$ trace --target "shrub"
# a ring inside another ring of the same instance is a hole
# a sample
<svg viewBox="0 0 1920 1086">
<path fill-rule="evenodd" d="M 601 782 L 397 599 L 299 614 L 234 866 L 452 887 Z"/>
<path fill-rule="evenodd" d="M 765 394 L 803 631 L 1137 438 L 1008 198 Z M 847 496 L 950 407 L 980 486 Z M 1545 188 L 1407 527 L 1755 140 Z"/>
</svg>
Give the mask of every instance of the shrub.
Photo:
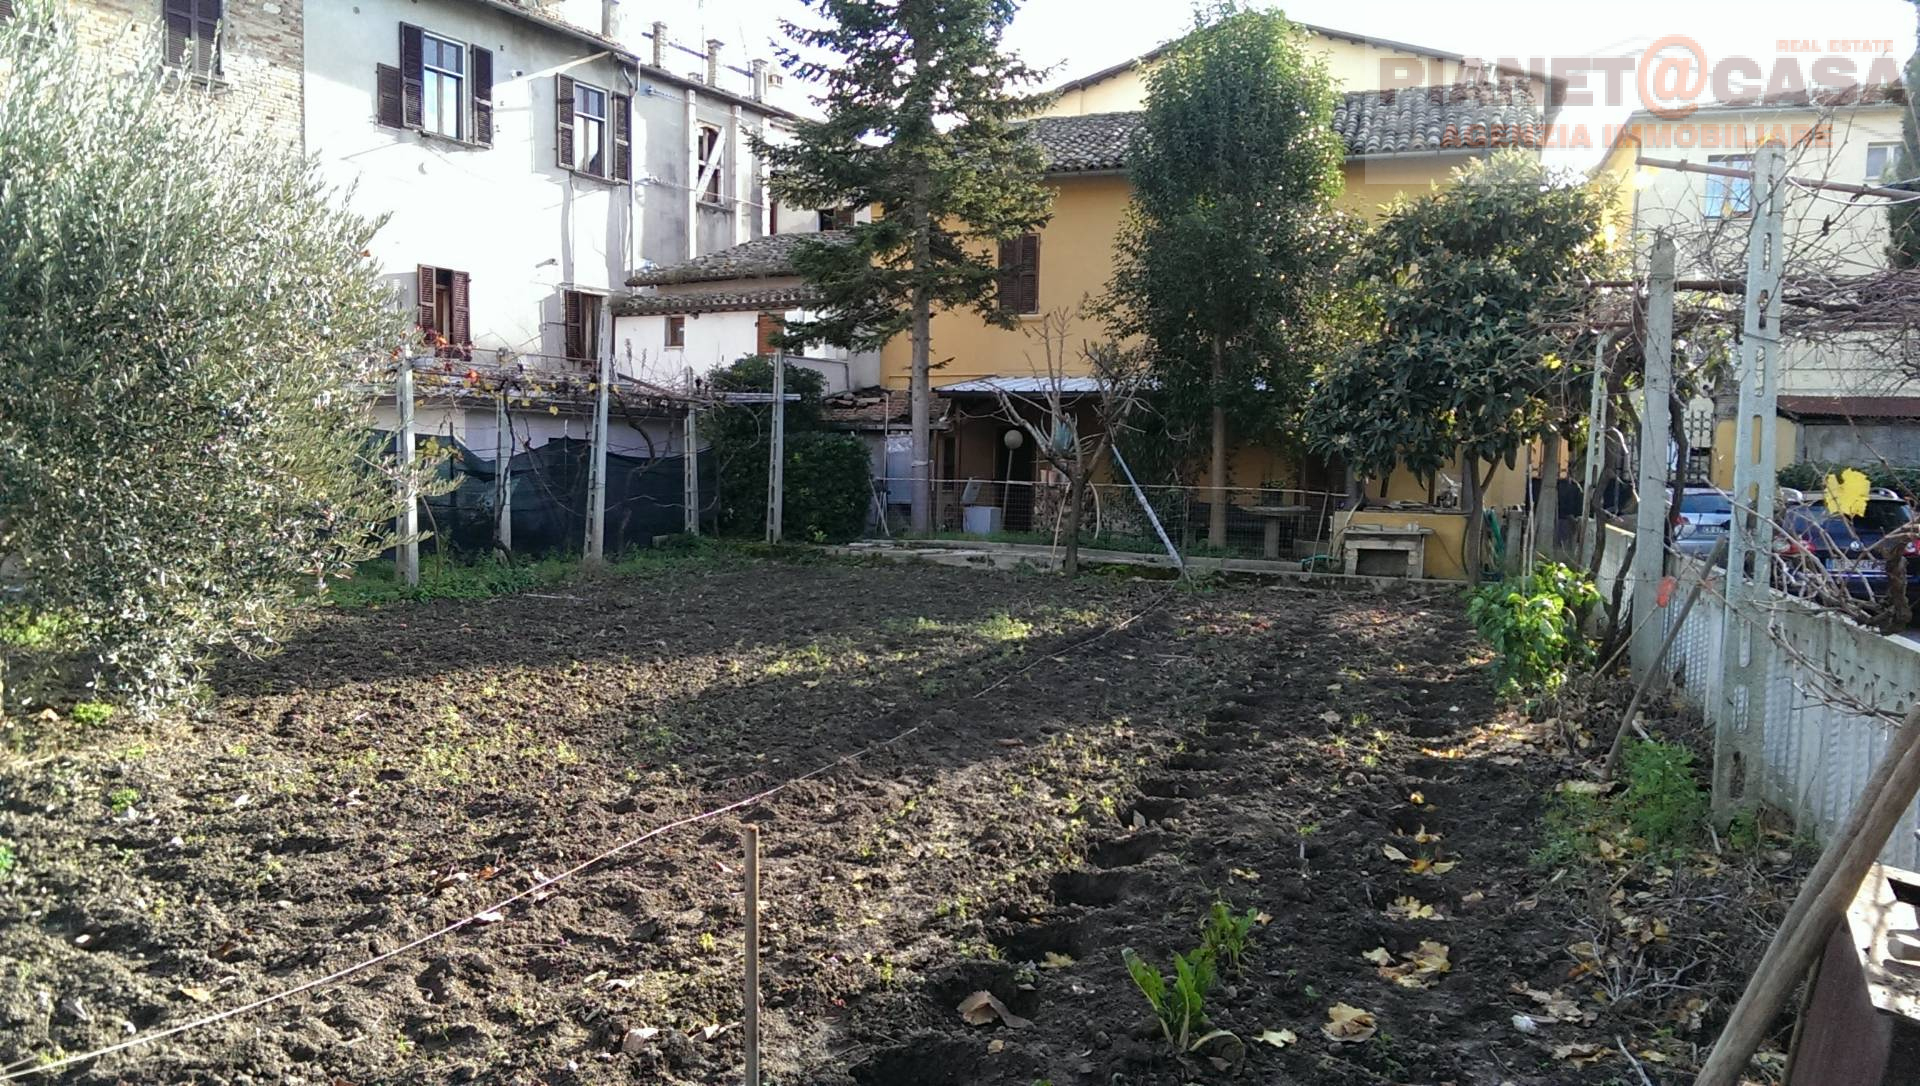
<svg viewBox="0 0 1920 1086">
<path fill-rule="evenodd" d="M 866 445 L 854 436 L 820 430 L 820 403 L 825 385 L 819 373 L 800 367 L 786 369 L 786 390 L 799 398 L 785 405 L 785 430 L 783 529 L 787 539 L 810 542 L 837 542 L 857 538 L 863 531 L 872 492 L 870 460 Z M 759 537 L 765 529 L 770 445 L 769 407 L 758 405 L 735 405 L 713 413 L 705 424 L 719 467 L 719 521 L 722 534 Z M 750 356 L 709 374 L 709 385 L 719 391 L 772 391 L 772 363 L 764 356 Z"/>
<path fill-rule="evenodd" d="M 811 432 L 790 435 L 785 456 L 783 526 L 788 538 L 813 542 L 840 542 L 858 538 L 864 530 L 872 498 L 871 466 L 867 445 L 851 434 Z"/>
<path fill-rule="evenodd" d="M 1503 697 L 1557 689 L 1564 680 L 1568 666 L 1585 658 L 1591 649 L 1579 627 L 1599 598 L 1596 586 L 1582 572 L 1558 563 L 1547 562 L 1536 565 L 1528 575 L 1515 581 L 1487 585 L 1475 592 L 1469 603 L 1468 616 L 1499 655 L 1495 670 Z"/>
<path fill-rule="evenodd" d="M 68 622 L 99 688 L 142 710 L 183 693 L 209 652 L 270 647 L 301 585 L 348 572 L 355 561 L 379 552 L 394 507 L 392 482 L 366 454 L 366 386 L 404 345 L 407 327 L 367 250 L 374 226 L 336 207 L 302 153 L 224 122 L 203 94 L 105 68 L 79 44 L 60 3 L 24 0 L 0 32 L 0 397 L 0 556 L 19 563 L 28 606 Z M 135 70 L 158 71 L 157 55 Z"/>
<path fill-rule="evenodd" d="M 1634 836 L 1644 839 L 1652 850 L 1666 852 L 1693 844 L 1709 813 L 1709 798 L 1696 776 L 1693 753 L 1681 745 L 1656 741 L 1636 741 L 1623 752 L 1627 786 L 1617 801 L 1620 812 Z"/>
</svg>

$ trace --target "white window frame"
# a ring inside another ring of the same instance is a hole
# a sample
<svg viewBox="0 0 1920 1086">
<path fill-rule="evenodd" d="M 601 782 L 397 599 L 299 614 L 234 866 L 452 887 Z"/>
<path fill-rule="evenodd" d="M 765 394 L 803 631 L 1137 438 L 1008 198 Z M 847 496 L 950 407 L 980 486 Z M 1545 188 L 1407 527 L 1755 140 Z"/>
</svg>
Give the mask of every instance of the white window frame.
<svg viewBox="0 0 1920 1086">
<path fill-rule="evenodd" d="M 421 128 L 424 133 L 457 140 L 467 139 L 470 127 L 467 112 L 471 91 L 471 50 L 468 44 L 422 28 L 422 64 L 421 87 L 422 103 Z M 449 79 L 454 85 L 453 121 L 455 131 L 447 132 L 430 124 L 428 118 L 439 115 L 437 109 L 430 114 L 427 102 L 441 104 L 439 95 L 432 92 Z M 428 63 L 426 59 L 429 42 L 452 48 L 460 58 L 461 70 L 456 72 Z"/>
<path fill-rule="evenodd" d="M 610 90 L 575 79 L 574 84 L 574 109 L 573 114 L 574 170 L 592 177 L 608 178 L 612 176 L 611 120 L 612 96 Z M 601 112 L 597 115 L 586 112 L 582 105 L 583 91 L 599 95 L 601 100 Z M 587 141 L 583 138 L 588 121 L 595 123 L 597 135 L 596 147 L 591 154 L 588 150 Z M 597 156 L 600 169 L 594 169 L 591 164 Z"/>
<path fill-rule="evenodd" d="M 1752 180 L 1709 173 L 1706 177 L 1704 215 L 1710 219 L 1743 218 L 1753 215 L 1755 201 Z M 1709 155 L 1708 164 L 1751 171 L 1754 167 L 1754 157 L 1750 154 L 1733 155 Z"/>
<path fill-rule="evenodd" d="M 726 206 L 728 191 L 725 168 L 727 139 L 725 127 L 707 122 L 697 122 L 695 129 L 695 158 L 697 169 L 694 187 L 699 202 L 708 206 Z M 710 154 L 702 157 L 700 153 L 700 143 L 703 135 L 708 132 L 714 133 Z"/>
</svg>

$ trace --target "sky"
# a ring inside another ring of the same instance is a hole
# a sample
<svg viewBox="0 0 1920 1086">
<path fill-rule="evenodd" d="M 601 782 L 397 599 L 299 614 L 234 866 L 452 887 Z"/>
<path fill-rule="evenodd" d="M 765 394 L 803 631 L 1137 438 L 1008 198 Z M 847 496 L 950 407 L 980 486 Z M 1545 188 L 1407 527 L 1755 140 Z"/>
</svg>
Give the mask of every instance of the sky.
<svg viewBox="0 0 1920 1086">
<path fill-rule="evenodd" d="M 1754 59 L 1762 72 L 1772 72 L 1781 57 L 1794 59 L 1804 72 L 1819 58 L 1845 55 L 1864 73 L 1875 57 L 1890 57 L 1899 65 L 1913 51 L 1916 38 L 1916 6 L 1907 0 L 1742 0 L 1738 4 L 1692 3 L 1681 0 L 1619 0 L 1579 5 L 1458 0 L 1446 4 L 1422 0 L 1294 0 L 1278 7 L 1299 21 L 1485 59 L 1611 57 L 1640 53 L 1650 44 L 1676 34 L 1693 39 L 1712 62 L 1737 55 Z M 1193 8 L 1186 0 L 1027 0 L 1007 34 L 1006 44 L 1032 64 L 1054 69 L 1049 85 L 1090 73 L 1146 51 L 1184 31 L 1191 23 Z M 769 56 L 780 18 L 807 18 L 802 0 L 624 0 L 626 20 L 665 20 L 674 39 L 692 43 L 712 37 L 727 41 L 729 58 Z M 1598 126 L 1621 121 L 1635 101 L 1630 82 L 1625 102 L 1572 110 L 1563 118 Z M 1586 166 L 1598 155 L 1598 151 L 1560 154 L 1563 165 Z M 1835 41 L 1856 42 L 1836 53 L 1830 47 Z"/>
</svg>

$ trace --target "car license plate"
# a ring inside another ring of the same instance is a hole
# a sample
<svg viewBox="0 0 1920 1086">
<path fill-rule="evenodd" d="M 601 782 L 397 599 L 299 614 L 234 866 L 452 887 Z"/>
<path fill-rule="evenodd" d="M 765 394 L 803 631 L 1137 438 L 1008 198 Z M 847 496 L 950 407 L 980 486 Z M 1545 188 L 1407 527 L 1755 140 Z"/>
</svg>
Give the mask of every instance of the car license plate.
<svg viewBox="0 0 1920 1086">
<path fill-rule="evenodd" d="M 1697 536 L 1717 536 L 1727 534 L 1729 527 L 1725 524 L 1695 524 L 1690 534 Z"/>
<path fill-rule="evenodd" d="M 1881 572 L 1882 568 L 1879 560 L 1872 558 L 1831 558 L 1826 561 L 1826 567 L 1829 571 L 1849 573 Z"/>
</svg>

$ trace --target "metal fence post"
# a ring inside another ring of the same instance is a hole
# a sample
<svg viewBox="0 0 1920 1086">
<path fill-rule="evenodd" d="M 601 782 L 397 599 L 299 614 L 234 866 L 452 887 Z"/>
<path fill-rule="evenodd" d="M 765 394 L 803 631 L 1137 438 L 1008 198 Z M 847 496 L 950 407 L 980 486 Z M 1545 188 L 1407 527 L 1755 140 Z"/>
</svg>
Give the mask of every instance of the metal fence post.
<svg viewBox="0 0 1920 1086">
<path fill-rule="evenodd" d="M 686 534 L 696 536 L 700 533 L 699 520 L 700 507 L 697 411 L 690 403 L 686 408 L 684 419 L 683 456 L 683 529 Z"/>
<path fill-rule="evenodd" d="M 495 546 L 504 554 L 510 554 L 512 549 L 510 467 L 512 455 L 511 424 L 506 387 L 503 381 L 496 400 L 495 513 Z"/>
<path fill-rule="evenodd" d="M 782 541 L 782 528 L 784 481 L 785 356 L 783 352 L 776 352 L 773 357 L 770 458 L 767 508 L 766 539 L 771 545 Z"/>
<path fill-rule="evenodd" d="M 414 485 L 415 437 L 414 431 L 415 421 L 412 362 L 411 358 L 401 358 L 399 364 L 395 393 L 398 422 L 396 438 L 396 462 L 400 475 L 400 541 L 396 551 L 397 572 L 405 585 L 417 586 L 419 582 L 418 499 Z"/>
<path fill-rule="evenodd" d="M 1749 233 L 1735 446 L 1734 510 L 1726 587 L 1728 605 L 1724 642 L 1723 704 L 1714 725 L 1713 803 L 1717 814 L 1743 803 L 1747 774 L 1760 768 L 1772 665 L 1776 654 L 1766 627 L 1765 601 L 1771 584 L 1774 497 L 1778 488 L 1775 441 L 1780 340 L 1779 313 L 1784 260 L 1783 221 L 1786 193 L 1783 150 L 1776 141 L 1760 146 L 1754 158 L 1752 197 L 1756 206 Z"/>
</svg>

